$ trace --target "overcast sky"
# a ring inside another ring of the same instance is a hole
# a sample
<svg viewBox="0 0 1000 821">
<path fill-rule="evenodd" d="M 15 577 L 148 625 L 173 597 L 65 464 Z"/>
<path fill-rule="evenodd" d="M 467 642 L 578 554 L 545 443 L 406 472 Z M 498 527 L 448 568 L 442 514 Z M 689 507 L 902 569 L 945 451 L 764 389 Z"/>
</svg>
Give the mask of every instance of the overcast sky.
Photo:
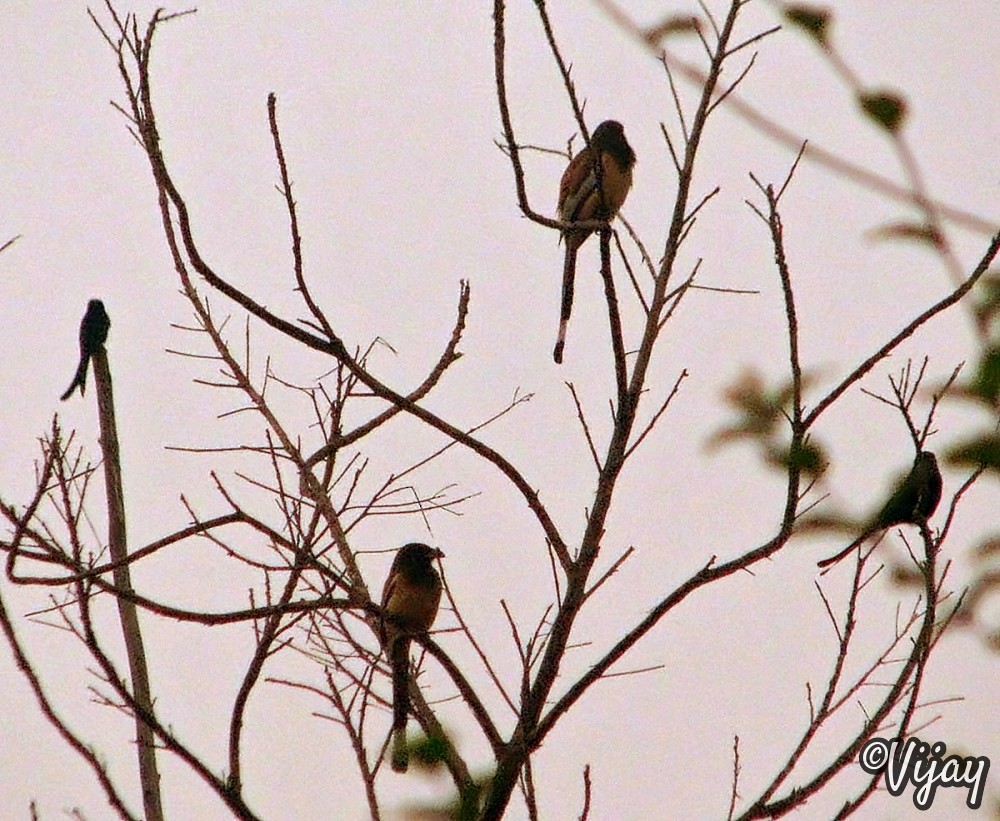
<svg viewBox="0 0 1000 821">
<path fill-rule="evenodd" d="M 595 241 L 583 249 L 564 366 L 552 364 L 562 258 L 554 233 L 519 216 L 510 165 L 493 142 L 502 135 L 494 88 L 490 3 L 208 3 L 160 30 L 153 59 L 154 89 L 166 157 L 189 202 L 206 257 L 232 282 L 292 320 L 304 315 L 293 290 L 287 226 L 266 119 L 266 95 L 275 92 L 313 291 L 350 347 L 385 338 L 371 365 L 380 378 L 403 389 L 420 381 L 450 335 L 461 279 L 471 283 L 472 301 L 462 354 L 428 404 L 462 428 L 496 414 L 518 390 L 535 397 L 483 434 L 522 470 L 571 540 L 580 536 L 595 477 L 565 381 L 574 381 L 600 436 L 614 385 Z M 0 241 L 22 235 L 1 257 L 0 496 L 22 504 L 30 497 L 38 443 L 56 413 L 91 460 L 99 455 L 94 397 L 59 403 L 76 365 L 78 323 L 89 298 L 102 297 L 113 321 L 109 342 L 133 548 L 189 523 L 181 493 L 206 517 L 222 511 L 209 471 L 240 488 L 237 469 L 265 478 L 267 466 L 166 449 L 261 440 L 258 420 L 223 418 L 234 397 L 192 381 L 214 379 L 217 366 L 166 351 L 206 352 L 205 343 L 175 327 L 193 324 L 165 246 L 148 164 L 108 100 L 123 101 L 113 56 L 79 2 L 0 3 Z M 798 538 L 763 566 L 700 591 L 649 634 L 615 671 L 662 665 L 654 672 L 602 682 L 582 699 L 537 755 L 535 772 L 544 818 L 577 817 L 584 764 L 592 764 L 594 818 L 724 817 L 728 799 L 733 735 L 741 737 L 746 797 L 772 774 L 807 719 L 806 682 L 820 688 L 833 664 L 834 637 L 815 587 L 815 563 L 843 540 Z M 633 545 L 637 553 L 585 611 L 566 679 L 584 670 L 653 605 L 715 555 L 731 559 L 771 536 L 780 520 L 783 485 L 746 445 L 707 451 L 706 440 L 728 419 L 721 392 L 749 368 L 779 380 L 787 367 L 784 314 L 767 232 L 743 201 L 758 198 L 749 176 L 780 183 L 795 156 L 724 109 L 707 130 L 694 199 L 720 186 L 688 243 L 681 271 L 702 259 L 701 284 L 758 291 L 756 296 L 695 292 L 667 327 L 650 374 L 650 408 L 688 370 L 682 392 L 621 480 L 600 566 Z M 931 193 L 945 202 L 1000 223 L 998 9 L 995 0 L 836 2 L 836 40 L 849 64 L 868 84 L 901 89 L 910 102 L 909 136 Z M 911 213 L 807 163 L 784 200 L 786 237 L 800 315 L 802 354 L 819 396 L 951 286 L 948 274 L 926 249 L 873 242 L 871 229 Z M 515 657 L 500 599 L 513 603 L 522 628 L 532 629 L 550 596 L 548 557 L 526 508 L 498 474 L 456 450 L 417 479 L 425 493 L 452 482 L 475 497 L 456 518 L 374 520 L 356 533 L 356 548 L 376 551 L 418 538 L 442 546 L 449 582 L 476 630 L 508 666 L 507 684 L 516 690 Z M 678 130 L 662 66 L 588 2 L 552 3 L 553 22 L 592 126 L 606 117 L 621 120 L 639 159 L 624 214 L 655 255 L 661 251 L 676 181 L 658 124 Z M 347 745 L 313 698 L 264 683 L 247 716 L 247 801 L 266 819 L 364 818 L 366 807 Z M 805 39 L 787 30 L 764 41 L 741 95 L 795 133 L 893 179 L 903 178 L 887 141 L 858 115 L 848 91 Z M 147 620 L 154 690 L 164 717 L 221 773 L 225 766 L 226 707 L 253 646 L 249 626 L 211 630 Z M 43 818 L 60 818 L 77 805 L 90 820 L 111 814 L 89 770 L 42 718 L 5 645 L 0 651 L 0 818 L 26 818 L 33 798 Z M 854 388 L 814 431 L 834 458 L 823 488 L 829 508 L 861 517 L 913 454 L 900 417 Z M 931 665 L 924 699 L 949 699 L 927 736 L 1000 763 L 997 660 L 969 635 L 947 637 Z M 561 150 L 576 128 L 531 3 L 512 0 L 508 22 L 509 95 L 520 141 Z M 22 619 L 18 627 L 59 708 L 126 784 L 132 779 L 131 724 L 115 711 L 88 703 L 86 660 L 64 632 Z M 166 601 L 216 610 L 245 606 L 249 580 L 194 546 L 138 571 L 136 585 Z M 907 358 L 929 356 L 933 382 L 976 354 L 968 314 L 959 309 L 930 323 L 863 383 L 881 393 Z M 989 479 L 967 495 L 948 543 L 956 589 L 970 576 L 969 549 L 996 527 L 1000 491 Z M 164 755 L 165 799 L 169 818 L 225 818 L 224 808 L 182 767 Z M 269 352 L 276 372 L 301 384 L 320 377 L 332 364 L 279 341 L 252 322 L 256 376 Z M 372 443 L 372 473 L 397 470 L 441 443 L 402 421 Z M 892 633 L 895 606 L 913 597 L 880 579 L 869 594 L 866 648 L 875 653 Z M 564 159 L 529 153 L 526 184 L 534 209 L 552 214 Z M 447 784 L 387 773 L 379 783 L 389 807 L 446 791 Z M 487 750 L 456 701 L 441 710 L 474 767 L 488 765 Z M 965 408 L 946 403 L 930 446 L 942 449 L 976 420 Z M 874 797 L 863 818 L 917 818 L 908 793 Z M 983 255 L 986 235 L 956 228 L 949 236 L 966 271 Z M 2 582 L 3 599 L 20 616 L 45 606 L 45 596 Z M 218 293 L 210 300 L 239 344 L 246 318 Z M 743 37 L 774 24 L 773 7 L 761 1 L 746 12 Z M 927 818 L 962 818 L 962 796 L 941 792 Z M 814 806 L 819 818 L 861 779 L 854 773 Z M 822 581 L 831 598 L 844 601 L 847 567 Z M 649 23 L 666 4 L 634 1 L 625 8 Z M 363 565 L 377 591 L 389 560 L 380 554 Z M 636 339 L 640 311 L 625 307 L 626 332 Z M 475 667 L 467 648 L 444 638 L 459 660 Z M 965 474 L 945 472 L 945 493 L 954 493 Z M 432 669 L 438 697 L 452 694 Z M 142 22 L 157 4 L 135 4 Z M 885 555 L 903 554 L 895 535 Z"/>
</svg>

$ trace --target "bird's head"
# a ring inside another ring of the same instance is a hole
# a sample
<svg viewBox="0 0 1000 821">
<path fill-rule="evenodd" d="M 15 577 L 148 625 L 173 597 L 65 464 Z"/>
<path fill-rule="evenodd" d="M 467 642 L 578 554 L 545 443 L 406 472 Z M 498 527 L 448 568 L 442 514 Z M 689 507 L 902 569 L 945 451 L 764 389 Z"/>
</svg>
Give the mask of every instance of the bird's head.
<svg viewBox="0 0 1000 821">
<path fill-rule="evenodd" d="M 590 145 L 596 152 L 606 152 L 614 156 L 623 167 L 630 170 L 634 165 L 636 160 L 635 153 L 626 138 L 622 124 L 614 120 L 605 120 L 598 125 L 591 136 Z"/>
<path fill-rule="evenodd" d="M 436 559 L 444 558 L 445 554 L 440 549 L 421 543 L 409 543 L 400 549 L 396 559 L 398 563 L 405 563 L 415 565 L 431 564 Z"/>
</svg>

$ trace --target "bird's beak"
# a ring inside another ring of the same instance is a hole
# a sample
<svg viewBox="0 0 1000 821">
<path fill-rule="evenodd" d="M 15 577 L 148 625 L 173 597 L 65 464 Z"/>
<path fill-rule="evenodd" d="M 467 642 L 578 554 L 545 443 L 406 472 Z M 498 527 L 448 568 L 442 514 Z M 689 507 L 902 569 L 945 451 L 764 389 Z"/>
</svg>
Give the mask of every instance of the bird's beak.
<svg viewBox="0 0 1000 821">
<path fill-rule="evenodd" d="M 444 558 L 446 554 L 438 548 L 434 548 L 434 554 L 435 558 L 440 559 Z"/>
</svg>

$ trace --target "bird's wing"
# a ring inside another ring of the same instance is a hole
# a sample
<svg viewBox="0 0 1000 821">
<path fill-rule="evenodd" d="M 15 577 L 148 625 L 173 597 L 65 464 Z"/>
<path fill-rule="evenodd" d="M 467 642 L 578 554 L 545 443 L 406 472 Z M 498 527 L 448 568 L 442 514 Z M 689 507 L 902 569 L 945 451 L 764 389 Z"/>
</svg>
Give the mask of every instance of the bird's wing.
<svg viewBox="0 0 1000 821">
<path fill-rule="evenodd" d="M 596 180 L 589 148 L 585 148 L 572 159 L 565 170 L 560 183 L 558 210 L 559 218 L 565 221 L 574 221 L 580 219 L 581 205 L 596 188 Z"/>
</svg>

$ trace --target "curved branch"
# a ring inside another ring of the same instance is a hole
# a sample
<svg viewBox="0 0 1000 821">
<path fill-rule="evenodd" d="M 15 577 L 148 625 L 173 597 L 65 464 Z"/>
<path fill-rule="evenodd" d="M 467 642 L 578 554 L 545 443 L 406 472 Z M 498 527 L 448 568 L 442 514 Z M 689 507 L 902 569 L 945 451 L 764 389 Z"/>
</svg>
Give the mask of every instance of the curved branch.
<svg viewBox="0 0 1000 821">
<path fill-rule="evenodd" d="M 38 703 L 42 713 L 74 751 L 80 755 L 94 772 L 110 804 L 120 818 L 130 821 L 138 821 L 138 817 L 131 814 L 125 806 L 122 798 L 118 793 L 106 767 L 95 752 L 78 737 L 60 717 L 49 700 L 33 667 L 27 657 L 14 631 L 13 625 L 1 595 L 0 597 L 0 628 L 3 632 L 11 649 L 16 665 L 27 681 Z"/>
<path fill-rule="evenodd" d="M 191 220 L 186 203 L 170 176 L 162 152 L 152 104 L 149 77 L 149 60 L 152 37 L 160 19 L 154 14 L 138 56 L 139 94 L 133 97 L 134 119 L 139 125 L 140 133 L 158 188 L 168 199 L 176 214 L 184 248 L 193 267 L 209 284 L 269 326 L 288 337 L 314 350 L 335 357 L 362 383 L 377 396 L 414 416 L 429 426 L 468 448 L 500 470 L 521 494 L 566 569 L 572 564 L 566 544 L 536 492 L 516 468 L 495 450 L 381 382 L 351 356 L 342 340 L 334 334 L 327 339 L 320 338 L 277 316 L 223 279 L 202 258 L 194 240 Z"/>
<path fill-rule="evenodd" d="M 456 350 L 464 330 L 468 311 L 471 289 L 467 281 L 461 281 L 456 322 L 450 339 L 436 364 L 423 382 L 405 396 L 410 402 L 417 402 L 429 393 L 443 375 L 448 366 L 462 356 Z M 341 436 L 334 435 L 332 441 L 322 447 L 305 460 L 306 467 L 310 468 L 339 449 L 350 445 L 367 435 L 400 412 L 402 408 L 397 405 L 392 405 L 383 412 L 373 417 L 350 432 Z"/>
<path fill-rule="evenodd" d="M 960 301 L 974 286 L 987 271 L 1000 250 L 1000 230 L 993 236 L 983 256 L 970 276 L 947 296 L 932 305 L 910 322 L 884 345 L 863 362 L 836 387 L 821 400 L 803 419 L 803 426 L 806 430 L 813 425 L 816 420 L 838 397 L 870 371 L 904 341 L 911 336 L 924 324 L 933 317 Z"/>
</svg>

